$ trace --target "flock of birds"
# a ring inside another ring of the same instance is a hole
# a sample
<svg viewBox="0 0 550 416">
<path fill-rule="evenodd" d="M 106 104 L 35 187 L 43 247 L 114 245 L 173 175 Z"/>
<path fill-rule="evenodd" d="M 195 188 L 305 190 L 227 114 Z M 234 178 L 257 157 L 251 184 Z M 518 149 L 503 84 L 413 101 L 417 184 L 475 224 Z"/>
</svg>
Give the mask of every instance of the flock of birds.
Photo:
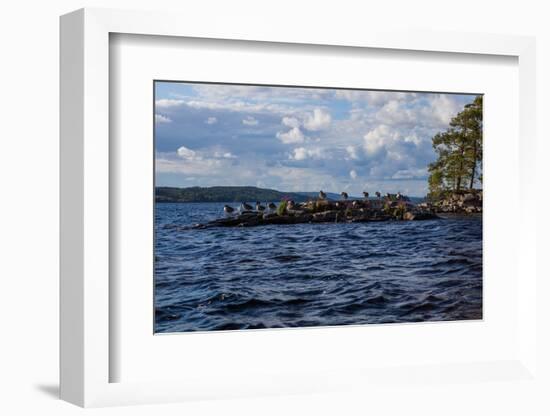
<svg viewBox="0 0 550 416">
<path fill-rule="evenodd" d="M 258 212 L 265 212 L 266 210 L 270 211 L 274 211 L 278 208 L 277 207 L 273 202 L 268 203 L 266 209 L 266 206 L 262 206 L 260 202 L 256 202 L 256 206 L 255 210 Z M 242 212 L 253 211 L 254 209 L 252 206 L 245 202 L 242 202 L 238 210 Z M 228 205 L 224 205 L 224 212 L 228 214 L 234 213 L 236 209 Z"/>
<path fill-rule="evenodd" d="M 272 201 L 264 206 L 258 201 L 254 207 L 243 201 L 237 211 L 241 213 L 246 212 L 251 212 L 255 211 L 259 213 L 265 213 L 263 212 L 271 213 L 277 211 L 277 207 Z M 234 214 L 237 209 L 232 207 L 228 205 L 224 205 L 223 209 L 225 213 L 229 215 Z M 406 198 L 399 192 L 393 195 L 389 193 L 386 194 L 386 197 L 391 199 L 393 197 L 398 200 L 402 200 Z M 321 190 L 318 195 L 320 200 L 327 200 L 327 194 Z M 344 202 L 349 198 L 348 193 L 342 191 L 340 195 Z M 290 200 L 287 203 L 287 207 L 292 210 L 295 206 L 294 201 Z M 368 200 L 369 196 L 369 192 L 363 192 L 364 200 Z M 382 197 L 381 192 L 375 192 L 375 196 L 379 199 Z M 353 201 L 353 204 L 357 204 L 357 201 Z M 336 204 L 338 205 L 338 201 Z"/>
</svg>

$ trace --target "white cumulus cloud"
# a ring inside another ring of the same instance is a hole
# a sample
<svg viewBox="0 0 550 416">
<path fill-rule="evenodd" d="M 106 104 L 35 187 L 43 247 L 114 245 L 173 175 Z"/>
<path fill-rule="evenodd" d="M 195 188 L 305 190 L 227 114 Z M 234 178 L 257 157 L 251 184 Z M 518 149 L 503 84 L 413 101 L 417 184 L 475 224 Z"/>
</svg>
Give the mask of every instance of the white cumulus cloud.
<svg viewBox="0 0 550 416">
<path fill-rule="evenodd" d="M 206 121 L 204 122 L 207 124 L 212 125 L 217 123 L 218 121 L 216 117 L 208 117 Z"/>
<path fill-rule="evenodd" d="M 287 132 L 277 132 L 276 137 L 282 142 L 286 144 L 298 143 L 302 143 L 305 141 L 305 137 L 301 130 L 297 127 L 293 127 L 292 129 Z"/>
<path fill-rule="evenodd" d="M 288 159 L 299 161 L 309 159 L 321 159 L 325 157 L 323 150 L 320 148 L 314 148 L 308 149 L 304 147 L 300 147 L 293 149 L 293 152 Z"/>
<path fill-rule="evenodd" d="M 182 158 L 188 160 L 196 160 L 198 157 L 196 152 L 184 146 L 182 146 L 177 149 L 177 154 Z"/>
<path fill-rule="evenodd" d="M 173 121 L 168 117 L 164 116 L 160 114 L 155 114 L 155 123 L 169 123 Z"/>
<path fill-rule="evenodd" d="M 307 130 L 316 131 L 321 130 L 326 128 L 330 125 L 331 121 L 331 116 L 329 112 L 320 108 L 315 108 L 312 114 L 309 114 L 306 118 L 304 122 L 304 126 Z"/>
<path fill-rule="evenodd" d="M 227 150 L 217 146 L 203 149 L 199 151 L 193 150 L 188 148 L 184 146 L 180 146 L 177 150 L 177 155 L 182 159 L 189 161 L 208 161 L 228 159 L 235 159 L 236 157 L 234 154 Z"/>
<path fill-rule="evenodd" d="M 382 124 L 367 133 L 364 137 L 364 147 L 367 153 L 374 153 L 386 146 L 390 146 L 399 136 L 398 132 L 395 131 L 388 126 L 383 124 Z"/>
<path fill-rule="evenodd" d="M 157 108 L 167 108 L 176 107 L 180 106 L 184 104 L 184 101 L 179 99 L 160 99 L 155 102 Z"/>
<path fill-rule="evenodd" d="M 431 115 L 439 124 L 439 128 L 444 128 L 456 114 L 464 108 L 458 102 L 454 100 L 447 94 L 436 94 L 431 100 L 430 107 L 424 109 L 422 116 L 427 119 L 429 119 Z"/>
</svg>

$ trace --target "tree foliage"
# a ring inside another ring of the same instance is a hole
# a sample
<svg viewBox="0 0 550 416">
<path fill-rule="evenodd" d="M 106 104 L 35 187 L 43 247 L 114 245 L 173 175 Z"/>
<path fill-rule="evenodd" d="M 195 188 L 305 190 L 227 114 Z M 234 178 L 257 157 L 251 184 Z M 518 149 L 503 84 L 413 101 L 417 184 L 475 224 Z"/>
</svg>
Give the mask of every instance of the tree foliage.
<svg viewBox="0 0 550 416">
<path fill-rule="evenodd" d="M 432 145 L 437 155 L 437 160 L 429 165 L 429 187 L 431 195 L 437 195 L 445 191 L 451 191 L 458 192 L 465 189 L 472 189 L 477 183 L 481 184 L 482 178 L 482 131 L 483 127 L 482 114 L 482 96 L 477 96 L 472 103 L 466 105 L 462 111 L 452 118 L 448 130 L 436 134 L 432 139 Z"/>
</svg>

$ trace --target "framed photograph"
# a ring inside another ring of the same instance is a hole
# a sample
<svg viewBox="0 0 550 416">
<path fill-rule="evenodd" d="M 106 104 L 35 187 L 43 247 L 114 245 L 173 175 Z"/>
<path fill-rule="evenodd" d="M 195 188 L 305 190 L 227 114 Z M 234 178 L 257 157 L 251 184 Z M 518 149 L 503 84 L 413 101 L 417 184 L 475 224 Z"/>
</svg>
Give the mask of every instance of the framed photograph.
<svg viewBox="0 0 550 416">
<path fill-rule="evenodd" d="M 223 25 L 208 29 L 188 17 L 165 14 L 86 9 L 61 17 L 61 397 L 81 407 L 348 390 L 381 389 L 380 382 L 400 384 L 462 381 L 468 383 L 535 380 L 536 319 L 533 215 L 524 215 L 504 228 L 500 225 L 511 212 L 525 212 L 534 192 L 527 178 L 534 165 L 534 47 L 533 38 L 474 34 L 364 33 L 361 37 L 345 32 L 326 38 L 322 30 L 307 33 L 268 26 L 238 35 Z"/>
<path fill-rule="evenodd" d="M 483 95 L 473 94 L 406 92 L 167 81 L 154 81 L 155 109 L 155 333 L 257 329 L 482 319 L 482 201 Z"/>
</svg>

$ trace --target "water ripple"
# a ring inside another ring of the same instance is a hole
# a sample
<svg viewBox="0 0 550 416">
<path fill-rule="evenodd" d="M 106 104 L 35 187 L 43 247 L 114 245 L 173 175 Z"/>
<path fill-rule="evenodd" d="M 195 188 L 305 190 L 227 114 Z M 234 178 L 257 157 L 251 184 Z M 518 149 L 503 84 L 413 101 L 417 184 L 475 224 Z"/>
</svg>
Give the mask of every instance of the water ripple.
<svg viewBox="0 0 550 416">
<path fill-rule="evenodd" d="M 155 289 L 155 331 L 160 332 L 249 329 L 379 323 L 480 319 L 482 315 L 482 225 L 481 217 L 466 217 L 433 221 L 336 224 L 303 224 L 240 228 L 190 229 L 186 226 L 208 221 L 221 215 L 223 204 L 157 204 L 156 218 Z"/>
</svg>

